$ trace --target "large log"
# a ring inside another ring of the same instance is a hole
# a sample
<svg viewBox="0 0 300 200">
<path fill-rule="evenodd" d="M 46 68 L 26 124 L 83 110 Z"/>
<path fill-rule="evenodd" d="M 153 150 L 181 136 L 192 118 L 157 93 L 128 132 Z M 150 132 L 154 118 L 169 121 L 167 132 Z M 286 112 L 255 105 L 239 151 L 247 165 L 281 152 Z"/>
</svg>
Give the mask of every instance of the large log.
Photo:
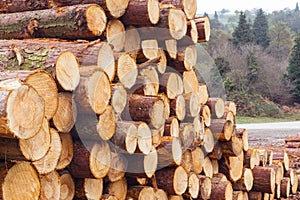
<svg viewBox="0 0 300 200">
<path fill-rule="evenodd" d="M 0 166 L 1 170 L 0 179 L 1 188 L 0 192 L 3 199 L 14 199 L 14 198 L 38 200 L 41 192 L 41 185 L 38 173 L 35 169 L 30 163 L 26 162 L 19 162 L 14 165 L 10 163 L 1 163 Z"/>
<path fill-rule="evenodd" d="M 191 93 L 187 94 L 184 94 L 184 96 L 186 104 L 186 117 L 189 118 L 193 118 L 199 116 L 200 110 L 200 104 L 197 97 L 196 93 Z"/>
<path fill-rule="evenodd" d="M 204 149 L 206 153 L 211 153 L 214 149 L 215 144 L 215 140 L 213 135 L 210 129 L 208 128 L 206 128 L 204 132 L 203 145 Z"/>
<path fill-rule="evenodd" d="M 275 191 L 275 172 L 273 168 L 266 167 L 262 167 L 256 166 L 253 170 L 253 178 L 254 176 L 253 186 L 252 190 L 255 191 L 263 192 L 273 194 Z"/>
<path fill-rule="evenodd" d="M 46 9 L 50 6 L 48 0 L 35 1 L 29 0 L 1 0 L 0 3 L 0 13 L 11 13 L 20 12 L 37 10 Z"/>
<path fill-rule="evenodd" d="M 2 137 L 9 137 L 11 138 L 16 137 L 22 139 L 27 139 L 33 137 L 38 132 L 42 125 L 44 118 L 44 102 L 42 98 L 38 94 L 34 88 L 27 84 L 21 84 L 18 80 L 14 79 L 4 81 L 0 82 L 1 87 L 0 94 L 0 132 Z"/>
<path fill-rule="evenodd" d="M 0 36 L 1 39 L 8 39 L 41 38 L 56 38 L 79 39 L 83 39 L 87 38 L 92 39 L 100 36 L 105 29 L 106 25 L 106 16 L 104 10 L 100 6 L 93 4 L 88 4 L 84 5 L 77 5 L 60 8 L 47 9 L 36 11 L 29 11 L 20 13 L 2 14 L 0 20 L 1 25 Z"/>
</svg>

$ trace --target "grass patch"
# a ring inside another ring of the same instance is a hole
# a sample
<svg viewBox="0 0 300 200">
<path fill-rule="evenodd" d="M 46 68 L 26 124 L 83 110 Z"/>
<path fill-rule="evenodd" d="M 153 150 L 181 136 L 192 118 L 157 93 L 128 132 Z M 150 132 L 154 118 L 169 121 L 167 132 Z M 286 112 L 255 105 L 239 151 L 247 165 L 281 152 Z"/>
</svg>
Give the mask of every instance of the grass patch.
<svg viewBox="0 0 300 200">
<path fill-rule="evenodd" d="M 241 124 L 258 123 L 264 123 L 281 122 L 286 122 L 299 121 L 300 119 L 300 114 L 284 114 L 282 118 L 263 117 L 253 117 L 241 116 L 237 116 L 236 120 L 237 124 Z"/>
</svg>

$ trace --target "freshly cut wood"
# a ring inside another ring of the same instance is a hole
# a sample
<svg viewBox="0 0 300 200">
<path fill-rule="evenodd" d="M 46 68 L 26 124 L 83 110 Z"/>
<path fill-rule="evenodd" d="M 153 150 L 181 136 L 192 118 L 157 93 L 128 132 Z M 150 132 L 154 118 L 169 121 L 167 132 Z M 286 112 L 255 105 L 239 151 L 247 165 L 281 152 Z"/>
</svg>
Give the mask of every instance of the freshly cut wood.
<svg viewBox="0 0 300 200">
<path fill-rule="evenodd" d="M 176 116 L 178 120 L 183 121 L 185 119 L 186 113 L 186 106 L 184 97 L 181 95 L 179 95 L 172 100 L 170 102 L 170 116 Z"/>
<path fill-rule="evenodd" d="M 112 48 L 115 52 L 119 52 L 123 50 L 124 49 L 125 41 L 125 28 L 123 24 L 120 20 L 114 19 L 113 19 L 109 21 L 106 27 L 106 36 L 108 43 L 109 44 L 113 47 Z"/>
<path fill-rule="evenodd" d="M 213 175 L 216 174 L 220 173 L 219 172 L 219 167 L 218 160 L 216 159 L 211 159 L 212 166 L 213 170 Z"/>
<path fill-rule="evenodd" d="M 75 198 L 78 199 L 91 199 L 100 200 L 102 196 L 103 190 L 103 179 L 86 178 L 84 179 L 77 179 L 76 182 L 76 194 Z"/>
<path fill-rule="evenodd" d="M 185 71 L 183 74 L 183 81 L 184 89 L 184 93 L 187 94 L 191 93 L 198 94 L 198 79 L 195 71 L 193 70 L 189 70 L 191 71 Z M 199 104 L 200 106 L 200 101 Z M 199 102 L 199 99 L 198 100 Z"/>
<path fill-rule="evenodd" d="M 150 66 L 143 69 L 140 71 L 140 75 L 138 76 L 136 85 L 135 86 L 139 88 L 133 93 L 137 94 L 140 94 L 148 96 L 156 96 L 158 95 L 159 87 L 159 77 L 157 72 L 155 68 L 151 66 Z"/>
<path fill-rule="evenodd" d="M 259 155 L 260 165 L 262 166 L 266 166 L 268 159 L 268 154 L 266 149 L 257 149 L 257 151 Z"/>
<path fill-rule="evenodd" d="M 252 189 L 254 179 L 253 176 L 252 170 L 248 168 L 244 168 L 243 170 L 243 174 L 241 179 L 240 179 L 236 182 L 233 183 L 233 189 L 237 191 L 241 191 L 248 192 Z"/>
<path fill-rule="evenodd" d="M 180 126 L 180 130 L 179 134 L 180 140 L 181 138 L 183 152 L 184 152 L 188 149 L 192 149 L 197 146 L 197 142 L 196 144 L 195 141 L 196 134 L 194 130 L 193 125 L 192 123 L 181 123 Z"/>
<path fill-rule="evenodd" d="M 165 40 L 165 48 L 167 49 L 164 49 L 168 52 L 168 56 L 172 59 L 176 59 L 177 57 L 177 40 L 173 39 L 168 39 L 170 40 Z"/>
<path fill-rule="evenodd" d="M 200 186 L 200 182 L 198 177 L 196 173 L 192 172 L 191 171 L 188 175 L 188 186 L 187 190 L 183 195 L 187 197 L 193 198 L 194 199 L 198 197 L 199 193 Z"/>
<path fill-rule="evenodd" d="M 163 137 L 164 133 L 164 127 L 163 127 L 159 129 L 153 129 L 151 130 L 152 138 L 152 146 L 156 148 L 161 142 L 161 138 Z"/>
<path fill-rule="evenodd" d="M 141 49 L 141 40 L 140 35 L 137 29 L 133 26 L 129 26 L 127 27 L 126 28 L 125 37 L 125 41 L 124 48 L 125 52 L 128 52 L 132 57 L 136 57 L 138 53 Z"/>
<path fill-rule="evenodd" d="M 133 154 L 136 150 L 138 139 L 138 131 L 137 126 L 133 123 L 135 122 L 117 121 L 116 124 L 116 130 L 111 140 L 114 144 L 116 146 L 127 151 L 129 154 Z"/>
<path fill-rule="evenodd" d="M 43 123 L 44 117 L 44 102 L 43 100 L 33 87 L 27 84 L 21 84 L 18 80 L 14 79 L 3 81 L 0 82 L 0 119 L 0 132 L 2 137 L 6 137 L 11 138 L 16 137 L 20 139 L 28 139 L 32 137 L 37 134 Z"/>
<path fill-rule="evenodd" d="M 116 119 L 114 111 L 112 107 L 113 106 L 108 105 L 106 108 L 106 110 L 99 116 L 99 120 L 97 126 L 97 131 L 99 135 L 102 140 L 107 140 L 111 139 L 115 132 L 116 126 Z"/>
<path fill-rule="evenodd" d="M 280 184 L 276 184 L 275 186 L 275 190 L 274 194 L 270 194 L 269 199 L 281 198 L 280 197 L 284 195 L 282 194 L 281 193 L 281 185 Z"/>
<path fill-rule="evenodd" d="M 196 134 L 196 138 L 195 139 L 198 144 L 199 144 L 203 141 L 204 135 L 205 126 L 203 121 L 202 117 L 199 116 L 201 115 L 197 115 L 194 119 L 193 122 L 194 130 Z"/>
<path fill-rule="evenodd" d="M 186 17 L 184 13 L 181 9 L 175 8 L 170 8 L 168 12 L 168 28 L 170 32 L 170 34 L 174 39 L 178 40 L 185 36 L 187 31 L 187 22 Z M 162 18 L 160 22 L 164 21 L 163 20 Z"/>
<path fill-rule="evenodd" d="M 219 142 L 216 142 L 215 144 L 212 152 L 207 155 L 212 159 L 219 160 L 222 158 L 223 154 L 221 146 Z"/>
<path fill-rule="evenodd" d="M 263 193 L 263 200 L 269 200 L 270 199 L 270 195 L 272 194 L 267 193 Z"/>
<path fill-rule="evenodd" d="M 209 98 L 208 89 L 206 84 L 199 84 L 198 87 L 198 97 L 201 104 L 204 105 L 206 104 Z"/>
<path fill-rule="evenodd" d="M 186 109 L 186 117 L 188 118 L 192 117 L 193 118 L 199 116 L 200 110 L 200 104 L 197 97 L 196 93 L 190 93 L 188 94 L 184 94 L 185 101 L 186 107 L 185 105 Z"/>
<path fill-rule="evenodd" d="M 167 136 L 179 137 L 179 123 L 177 119 L 178 118 L 173 117 L 170 124 L 165 124 L 164 130 L 164 134 L 162 135 Z"/>
<path fill-rule="evenodd" d="M 50 141 L 51 141 L 49 150 L 48 151 L 45 156 L 40 159 L 33 162 L 33 164 L 38 172 L 40 173 L 38 174 L 47 174 L 51 172 L 52 171 L 54 171 L 58 163 L 58 161 L 61 155 L 62 149 L 62 145 L 60 137 L 58 133 L 55 129 L 51 128 L 50 129 Z"/>
<path fill-rule="evenodd" d="M 262 200 L 263 196 L 262 192 L 250 191 L 248 194 L 248 199 L 251 200 Z"/>
<path fill-rule="evenodd" d="M 155 149 L 157 149 L 158 157 L 158 164 L 157 168 L 160 169 L 161 169 L 168 166 L 173 166 L 180 165 L 182 162 L 182 157 L 183 153 L 180 139 L 177 137 L 162 137 L 160 145 Z"/>
<path fill-rule="evenodd" d="M 220 181 L 219 178 L 218 178 L 214 176 L 212 179 L 212 191 L 210 199 L 215 200 L 220 199 L 225 200 L 229 200 L 233 199 L 233 190 L 232 185 L 229 181 L 225 180 L 226 181 Z"/>
<path fill-rule="evenodd" d="M 20 0 L 15 1 L 9 0 L 10 1 L 2 0 L 0 2 L 0 13 L 11 13 L 20 12 L 37 10 L 46 9 L 49 7 L 49 1 L 47 0 L 42 0 L 37 2 L 33 2 Z"/>
<path fill-rule="evenodd" d="M 225 101 L 225 112 L 232 112 L 235 117 L 237 112 L 236 105 L 233 101 L 232 101 Z"/>
<path fill-rule="evenodd" d="M 40 196 L 41 186 L 40 180 L 37 172 L 33 166 L 28 162 L 19 162 L 13 165 L 6 163 L 1 163 L 0 167 L 1 169 L 1 195 L 3 199 L 15 199 L 16 197 L 19 199 L 27 199 L 38 200 Z"/>
<path fill-rule="evenodd" d="M 43 38 L 61 38 L 76 39 L 95 38 L 100 36 L 105 29 L 106 25 L 106 16 L 104 10 L 100 6 L 93 4 L 86 4 L 84 5 L 77 5 L 60 8 L 56 8 L 34 11 L 29 11 L 20 13 L 2 14 L 0 21 L 2 25 L 2 28 L 0 32 L 0 38 L 5 39 L 19 39 L 40 37 Z M 72 22 L 72 27 L 67 25 Z M 76 16 L 75 18 L 71 16 Z"/>
<path fill-rule="evenodd" d="M 193 70 L 197 61 L 197 50 L 195 46 L 196 45 L 190 45 L 190 46 L 178 49 L 177 55 L 177 59 L 175 60 L 169 60 L 169 65 L 179 72 L 183 72 L 187 70 L 188 71 Z"/>
<path fill-rule="evenodd" d="M 277 185 L 281 185 L 280 184 L 284 176 L 284 168 L 282 163 L 280 162 L 276 163 L 278 164 L 274 164 L 267 166 L 273 168 L 275 172 L 275 182 Z"/>
<path fill-rule="evenodd" d="M 180 40 L 179 39 L 178 46 L 189 46 L 197 43 L 198 41 L 198 32 L 196 24 L 194 20 L 192 19 L 187 22 L 187 32 L 185 36 Z"/>
<path fill-rule="evenodd" d="M 129 118 L 135 121 L 143 121 L 149 124 L 155 128 L 160 128 L 164 125 L 165 121 L 164 103 L 162 99 L 160 97 L 154 96 L 153 96 L 152 96 L 130 95 L 128 102 L 129 100 L 128 107 L 129 111 L 130 112 L 126 113 L 123 112 L 123 118 L 125 119 Z M 127 115 L 129 114 L 130 116 Z"/>
<path fill-rule="evenodd" d="M 286 151 L 273 151 L 273 163 L 277 161 L 278 160 L 283 162 L 284 167 L 287 172 L 289 169 L 290 162 L 288 154 Z"/>
<path fill-rule="evenodd" d="M 45 116 L 49 121 L 54 115 L 58 107 L 58 90 L 55 82 L 52 76 L 47 72 L 43 70 L 36 70 L 30 74 L 26 77 L 25 82 L 32 86 L 38 93 L 43 99 L 45 103 Z"/>
<path fill-rule="evenodd" d="M 109 103 L 111 96 L 111 90 L 110 81 L 107 75 L 104 71 L 99 70 L 98 66 L 86 66 L 80 68 L 80 82 L 75 92 L 75 100 L 78 105 L 78 112 L 85 113 L 89 113 L 93 112 L 97 114 L 102 114 L 106 109 Z M 102 95 L 97 95 L 100 94 Z"/>
<path fill-rule="evenodd" d="M 216 139 L 220 141 L 229 141 L 233 135 L 234 127 L 233 123 L 230 121 L 229 121 L 222 119 L 214 119 L 211 121 L 210 128 L 215 138 Z"/>
<path fill-rule="evenodd" d="M 128 5 L 129 0 L 108 0 L 110 1 L 102 0 L 72 0 L 74 1 L 66 0 L 52 0 L 52 6 L 56 7 L 59 6 L 67 6 L 81 4 L 97 4 L 104 8 L 106 12 L 110 17 L 117 18 L 121 17 L 125 12 Z"/>
<path fill-rule="evenodd" d="M 286 137 L 285 140 L 286 144 L 288 142 L 300 142 L 300 136 L 295 136 L 297 137 Z"/>
<path fill-rule="evenodd" d="M 268 163 L 270 166 L 273 162 L 273 151 L 271 150 L 267 150 L 268 154 Z"/>
<path fill-rule="evenodd" d="M 224 101 L 220 98 L 209 98 L 208 102 L 207 103 L 207 104 L 209 107 L 211 111 L 213 119 L 214 118 L 221 118 L 224 114 L 225 108 Z"/>
<path fill-rule="evenodd" d="M 108 173 L 110 167 L 111 159 L 111 152 L 108 143 L 104 142 L 92 144 L 88 143 L 83 144 L 75 141 L 74 146 L 74 154 L 73 159 L 69 167 L 70 172 L 74 178 L 101 178 L 105 177 Z"/>
<path fill-rule="evenodd" d="M 55 171 L 53 171 L 48 174 L 44 175 L 40 175 L 41 189 L 41 194 L 40 198 L 41 200 L 52 199 L 60 199 L 60 185 L 61 181 L 60 180 L 60 175 Z"/>
<path fill-rule="evenodd" d="M 208 128 L 206 128 L 204 133 L 203 144 L 204 149 L 206 153 L 211 153 L 213 151 L 215 143 L 214 137 L 210 129 Z"/>
<path fill-rule="evenodd" d="M 151 130 L 147 124 L 143 122 L 138 122 L 136 123 L 137 127 L 137 145 L 139 149 L 142 153 L 146 155 L 150 153 L 152 146 L 152 135 Z"/>
<path fill-rule="evenodd" d="M 111 162 L 109 171 L 107 176 L 109 180 L 109 181 L 114 182 L 122 179 L 125 175 L 125 171 L 127 167 L 124 157 L 120 154 L 115 152 L 111 152 Z"/>
<path fill-rule="evenodd" d="M 130 89 L 135 83 L 137 78 L 138 72 L 136 63 L 134 58 L 131 57 L 129 53 L 122 53 L 118 59 L 117 68 L 117 73 L 119 81 L 123 84 L 125 88 Z"/>
<path fill-rule="evenodd" d="M 291 185 L 290 182 L 290 178 L 286 177 L 284 177 L 281 182 L 280 185 L 280 192 L 281 196 L 286 198 L 290 196 Z"/>
<path fill-rule="evenodd" d="M 291 192 L 292 194 L 296 194 L 298 192 L 296 191 L 300 191 L 298 189 L 299 185 L 299 182 L 297 173 L 294 173 L 294 183 L 291 188 Z"/>
<path fill-rule="evenodd" d="M 125 178 L 122 179 L 118 181 L 109 183 L 108 188 L 110 197 L 111 196 L 117 197 L 115 198 L 118 200 L 124 200 L 126 199 L 127 191 L 127 183 Z"/>
<path fill-rule="evenodd" d="M 160 79 L 160 87 L 159 92 L 161 93 L 165 93 L 168 97 L 170 99 L 174 99 L 179 95 L 183 94 L 183 82 L 181 77 L 176 73 L 170 72 L 166 72 L 168 73 L 164 73 Z"/>
<path fill-rule="evenodd" d="M 202 175 L 198 175 L 199 182 L 199 186 L 200 185 L 198 198 L 205 200 L 210 199 L 212 190 L 212 186 L 211 179 L 208 177 Z"/>
<path fill-rule="evenodd" d="M 259 166 L 259 155 L 257 149 L 251 148 L 250 148 L 245 152 L 244 157 L 244 166 L 247 168 L 253 169 L 255 166 Z"/>
<path fill-rule="evenodd" d="M 127 198 L 130 199 L 145 199 L 154 200 L 156 199 L 155 192 L 154 188 L 147 186 L 132 186 L 128 188 L 127 193 Z"/>
<path fill-rule="evenodd" d="M 40 159 L 45 156 L 48 151 L 49 150 L 51 141 L 50 136 L 50 132 L 49 123 L 46 117 L 43 121 L 43 123 L 41 128 L 36 135 L 28 139 L 19 139 L 19 143 L 20 149 L 22 153 L 27 160 L 35 161 Z"/>
<path fill-rule="evenodd" d="M 203 120 L 206 127 L 209 127 L 211 124 L 211 112 L 209 107 L 205 105 L 203 106 L 201 106 L 200 114 Z"/>
<path fill-rule="evenodd" d="M 182 161 L 181 165 L 185 170 L 188 174 L 192 171 L 192 155 L 191 150 L 187 149 L 188 150 L 185 150 L 182 156 Z"/>
<path fill-rule="evenodd" d="M 110 102 L 113 108 L 115 113 L 116 113 L 116 117 L 120 115 L 124 109 L 126 105 L 127 101 L 127 92 L 122 84 L 115 84 L 113 85 L 112 86 L 112 93 L 111 102 Z"/>
<path fill-rule="evenodd" d="M 289 177 L 290 179 L 291 186 L 293 186 L 295 182 L 295 178 L 296 178 L 295 174 L 297 174 L 295 170 L 291 168 L 282 175 L 285 177 Z"/>
<path fill-rule="evenodd" d="M 62 149 L 59 160 L 58 161 L 56 168 L 56 170 L 62 170 L 66 168 L 71 162 L 73 158 L 73 142 L 72 137 L 70 133 L 59 133 L 62 145 Z"/>
<path fill-rule="evenodd" d="M 224 119 L 231 121 L 234 125 L 236 122 L 236 118 L 232 112 L 224 112 L 224 114 L 222 118 L 223 119 Z"/>
<path fill-rule="evenodd" d="M 241 138 L 243 142 L 243 150 L 247 152 L 249 148 L 249 146 L 248 139 L 249 139 L 247 130 L 245 129 L 236 129 L 235 134 L 237 136 Z"/>
<path fill-rule="evenodd" d="M 157 65 L 157 69 L 160 74 L 164 74 L 166 72 L 167 66 L 167 58 L 165 53 L 163 49 L 159 48 L 158 56 L 160 59 L 159 58 L 159 63 Z"/>
<path fill-rule="evenodd" d="M 142 50 L 144 55 L 147 59 L 153 59 L 158 58 L 159 54 L 159 51 L 158 44 L 157 40 L 143 40 L 141 43 Z"/>
<path fill-rule="evenodd" d="M 226 142 L 220 142 L 221 147 L 222 149 L 223 155 L 232 156 L 238 156 L 242 154 L 243 152 L 243 144 L 241 139 L 236 136 L 232 136 L 231 140 Z"/>
<path fill-rule="evenodd" d="M 181 195 L 186 191 L 188 184 L 188 175 L 184 169 L 184 168 L 180 166 L 178 167 L 165 168 L 156 172 L 155 175 L 158 187 L 164 190 L 170 195 Z"/>
<path fill-rule="evenodd" d="M 207 177 L 212 178 L 213 176 L 213 169 L 212 164 L 210 158 L 206 156 L 204 159 L 203 164 L 203 174 Z"/>
<path fill-rule="evenodd" d="M 159 190 L 156 190 L 155 195 L 156 199 L 159 200 L 168 200 L 168 197 L 165 191 L 161 189 L 157 189 Z"/>
<path fill-rule="evenodd" d="M 210 38 L 210 22 L 208 17 L 204 16 L 205 17 L 199 17 L 195 19 L 194 20 L 196 24 L 198 32 L 198 42 L 208 42 Z"/>
<path fill-rule="evenodd" d="M 74 100 L 72 94 L 68 93 L 59 93 L 58 96 L 58 108 L 53 118 L 53 123 L 56 128 L 59 132 L 71 132 L 69 131 L 74 127 L 77 116 L 77 108 Z"/>
<path fill-rule="evenodd" d="M 200 147 L 196 147 L 191 153 L 192 153 L 192 167 L 193 171 L 197 174 L 200 174 L 201 173 L 203 169 L 204 159 L 205 157 L 203 152 Z"/>
<path fill-rule="evenodd" d="M 73 179 L 71 175 L 68 171 L 61 171 L 60 174 L 60 200 L 72 200 L 74 198 L 75 194 L 75 184 Z"/>
<path fill-rule="evenodd" d="M 252 190 L 261 192 L 273 194 L 275 191 L 275 172 L 273 168 L 268 167 L 264 167 L 256 166 L 253 170 L 253 178 L 254 176 L 253 186 Z"/>
<path fill-rule="evenodd" d="M 219 169 L 220 173 L 223 173 L 227 178 L 229 180 L 233 182 L 235 182 L 241 179 L 243 174 L 243 166 L 244 156 L 242 152 L 239 156 L 236 156 L 224 157 L 220 160 L 219 161 Z"/>
</svg>

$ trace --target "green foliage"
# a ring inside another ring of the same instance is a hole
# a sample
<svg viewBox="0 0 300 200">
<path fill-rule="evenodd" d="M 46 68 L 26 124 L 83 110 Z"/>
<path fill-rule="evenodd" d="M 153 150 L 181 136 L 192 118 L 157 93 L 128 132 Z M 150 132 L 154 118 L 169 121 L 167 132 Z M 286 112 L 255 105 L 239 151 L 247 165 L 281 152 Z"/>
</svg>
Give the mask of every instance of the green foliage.
<svg viewBox="0 0 300 200">
<path fill-rule="evenodd" d="M 210 19 L 210 26 L 212 30 L 223 30 L 224 29 L 224 25 L 217 20 L 215 19 Z"/>
<path fill-rule="evenodd" d="M 221 76 L 224 77 L 225 77 L 226 73 L 228 73 L 230 70 L 229 62 L 223 57 L 222 56 L 218 56 L 218 57 L 214 59 L 216 65 Z"/>
<path fill-rule="evenodd" d="M 293 88 L 292 86 L 292 91 L 296 102 L 300 103 L 300 35 L 298 35 L 295 40 L 295 44 L 292 50 L 292 51 L 289 62 L 288 70 L 288 74 L 287 76 L 290 81 L 291 81 Z"/>
<path fill-rule="evenodd" d="M 279 22 L 281 21 L 287 23 L 287 25 L 291 30 L 294 33 L 296 33 L 300 31 L 300 12 L 295 12 L 295 10 L 292 10 L 287 9 L 279 11 L 275 11 L 267 18 L 269 18 L 269 22 L 270 26 L 274 25 Z"/>
<path fill-rule="evenodd" d="M 253 30 L 254 42 L 258 45 L 260 45 L 265 48 L 267 48 L 269 45 L 270 39 L 268 35 L 268 28 L 269 30 L 267 18 L 262 9 L 259 9 L 257 12 L 255 20 L 254 19 Z"/>
<path fill-rule="evenodd" d="M 242 12 L 240 14 L 239 23 L 237 27 L 235 29 L 232 35 L 233 38 L 232 41 L 235 46 L 240 46 L 245 44 L 250 43 L 253 41 L 253 37 L 250 24 L 248 23 L 246 19 L 246 15 Z"/>
</svg>

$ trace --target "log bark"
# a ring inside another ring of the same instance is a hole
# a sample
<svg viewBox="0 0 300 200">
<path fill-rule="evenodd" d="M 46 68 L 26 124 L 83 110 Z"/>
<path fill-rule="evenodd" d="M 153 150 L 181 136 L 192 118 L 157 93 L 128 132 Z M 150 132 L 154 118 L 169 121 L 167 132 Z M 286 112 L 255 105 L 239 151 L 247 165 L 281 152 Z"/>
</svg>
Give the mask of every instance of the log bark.
<svg viewBox="0 0 300 200">
<path fill-rule="evenodd" d="M 40 174 L 47 174 L 51 172 L 52 171 L 54 171 L 57 166 L 59 158 L 60 158 L 62 150 L 62 145 L 60 137 L 58 133 L 55 129 L 51 128 L 50 129 L 50 141 L 51 141 L 49 150 L 48 151 L 45 156 L 40 159 L 33 162 L 33 164 L 39 173 Z"/>
<path fill-rule="evenodd" d="M 275 173 L 275 183 L 278 185 L 280 185 L 280 183 L 282 180 L 284 176 L 284 168 L 281 162 L 278 162 L 280 163 L 270 165 L 267 167 L 270 167 L 274 169 Z"/>
<path fill-rule="evenodd" d="M 220 98 L 209 98 L 208 102 L 207 103 L 207 104 L 209 107 L 211 111 L 213 119 L 214 118 L 221 118 L 224 114 L 225 108 L 224 101 Z"/>
<path fill-rule="evenodd" d="M 244 157 L 243 153 L 238 156 L 223 157 L 220 161 L 219 159 L 219 171 L 224 174 L 227 178 L 229 180 L 233 182 L 235 182 L 242 178 L 243 172 L 243 157 Z"/>
<path fill-rule="evenodd" d="M 0 159 L 3 160 L 12 160 L 25 161 L 27 160 L 22 153 L 22 152 L 19 146 L 18 141 L 17 139 L 1 138 L 0 139 Z"/>
<path fill-rule="evenodd" d="M 183 83 L 182 79 L 178 74 L 171 72 L 166 72 L 168 73 L 164 73 L 160 79 L 160 84 L 159 93 L 165 93 L 168 97 L 170 99 L 174 99 L 179 95 L 183 94 Z"/>
<path fill-rule="evenodd" d="M 300 148 L 300 142 L 286 142 L 285 147 L 288 148 Z"/>
<path fill-rule="evenodd" d="M 212 152 L 207 155 L 212 159 L 220 160 L 222 158 L 223 154 L 221 146 L 219 142 L 216 142 L 214 146 L 214 148 Z"/>
<path fill-rule="evenodd" d="M 208 42 L 210 38 L 210 22 L 208 17 L 201 17 L 194 19 L 195 22 L 197 27 L 198 33 L 198 42 Z"/>
<path fill-rule="evenodd" d="M 253 170 L 253 178 L 254 176 L 253 186 L 252 190 L 261 192 L 273 194 L 275 191 L 275 172 L 273 168 L 265 167 L 260 167 L 256 166 Z"/>
<path fill-rule="evenodd" d="M 177 8 L 179 8 L 183 9 L 188 19 L 194 19 L 195 15 L 196 15 L 197 5 L 196 1 L 194 0 L 190 1 L 186 0 L 179 0 L 181 1 L 175 0 L 160 0 L 160 3 L 173 5 L 174 6 Z"/>
<path fill-rule="evenodd" d="M 105 142 L 98 143 L 92 144 L 87 143 L 83 144 L 75 141 L 74 146 L 74 154 L 73 159 L 69 167 L 70 172 L 74 178 L 102 178 L 106 176 L 108 174 L 109 168 L 111 161 L 111 154 L 109 145 Z"/>
<path fill-rule="evenodd" d="M 203 200 L 210 199 L 212 190 L 212 186 L 211 179 L 208 177 L 202 175 L 198 175 L 199 182 L 199 186 L 200 185 L 198 198 L 203 199 Z"/>
<path fill-rule="evenodd" d="M 161 169 L 168 166 L 173 166 L 180 165 L 182 162 L 182 157 L 183 153 L 180 139 L 177 137 L 162 137 L 160 145 L 155 149 L 157 149 L 158 157 L 158 164 L 157 168 L 160 169 Z"/>
<path fill-rule="evenodd" d="M 257 150 L 253 148 L 249 148 L 251 149 L 247 149 L 249 150 L 245 152 L 244 157 L 244 166 L 247 168 L 253 169 L 255 166 L 259 166 L 259 156 Z"/>
<path fill-rule="evenodd" d="M 177 71 L 181 73 L 182 73 L 187 70 L 188 71 L 189 71 L 193 70 L 197 61 L 197 50 L 195 46 L 196 45 L 190 45 L 190 46 L 179 48 L 177 52 L 177 58 L 175 59 L 169 59 L 168 61 L 168 65 L 175 69 Z"/>
<path fill-rule="evenodd" d="M 220 181 L 219 178 L 216 178 L 215 175 L 212 179 L 212 189 L 211 198 L 209 199 L 215 200 L 220 199 L 225 200 L 229 199 L 233 199 L 233 193 L 232 184 L 228 181 Z"/>
<path fill-rule="evenodd" d="M 178 96 L 174 98 L 176 99 L 170 100 L 170 116 L 176 116 L 179 121 L 183 121 L 185 119 L 186 113 L 186 109 L 185 100 L 183 96 L 182 95 L 178 95 Z"/>
<path fill-rule="evenodd" d="M 1 20 L 2 28 L 0 32 L 0 38 L 5 39 L 42 38 L 55 38 L 78 39 L 93 39 L 100 36 L 105 29 L 106 25 L 106 16 L 104 10 L 100 6 L 93 4 L 88 4 L 84 5 L 77 5 L 60 8 L 56 8 L 34 11 L 29 11 L 20 13 L 2 14 Z M 69 26 L 71 22 L 73 26 Z"/>
<path fill-rule="evenodd" d="M 252 170 L 248 168 L 244 168 L 243 171 L 243 173 L 242 178 L 237 181 L 233 183 L 233 189 L 237 191 L 241 191 L 248 192 L 252 189 L 253 185 L 253 181 L 254 181 Z"/>
<path fill-rule="evenodd" d="M 213 119 L 211 122 L 210 128 L 214 136 L 214 138 L 220 141 L 229 141 L 233 135 L 234 127 L 233 123 L 230 121 L 229 121 L 222 119 Z"/>
<path fill-rule="evenodd" d="M 213 175 L 216 174 L 220 173 L 219 172 L 219 167 L 218 160 L 216 159 L 211 159 L 212 166 L 213 170 Z"/>
<path fill-rule="evenodd" d="M 263 195 L 262 192 L 250 191 L 248 194 L 248 196 L 249 200 L 262 200 Z"/>
<path fill-rule="evenodd" d="M 290 196 L 291 185 L 290 182 L 290 178 L 286 177 L 284 177 L 281 182 L 280 185 L 280 192 L 281 196 L 286 198 Z"/>
<path fill-rule="evenodd" d="M 194 20 L 192 19 L 187 22 L 187 32 L 185 36 L 180 40 L 179 39 L 178 46 L 188 46 L 192 45 L 197 44 L 198 40 L 198 33 L 197 26 Z"/>
<path fill-rule="evenodd" d="M 280 161 L 282 161 L 285 169 L 287 172 L 289 169 L 290 162 L 289 157 L 287 152 L 283 151 L 279 152 L 281 151 L 273 151 L 273 163 L 279 160 Z"/>
<path fill-rule="evenodd" d="M 164 134 L 162 135 L 167 136 L 179 137 L 179 123 L 177 118 L 174 117 L 173 116 L 171 120 L 170 118 L 171 123 L 170 124 L 166 123 L 164 127 Z M 169 119 L 166 120 L 169 121 Z"/>
<path fill-rule="evenodd" d="M 1 188 L 1 195 L 3 199 L 12 199 L 16 197 L 23 199 L 29 199 L 38 200 L 40 195 L 41 185 L 38 173 L 32 165 L 28 162 L 19 162 L 15 164 L 5 163 L 1 163 L 0 167 L 1 169 L 0 178 Z"/>
<path fill-rule="evenodd" d="M 244 196 L 243 192 L 241 191 L 234 191 L 233 194 L 233 200 L 243 200 Z"/>
<path fill-rule="evenodd" d="M 41 194 L 40 198 L 41 200 L 52 199 L 59 199 L 60 197 L 60 176 L 57 171 L 53 171 L 48 174 L 44 175 L 40 175 L 41 189 Z"/>
<path fill-rule="evenodd" d="M 0 104 L 0 132 L 2 137 L 6 137 L 11 138 L 16 137 L 20 139 L 28 139 L 32 137 L 37 134 L 42 125 L 44 118 L 44 101 L 38 94 L 34 88 L 27 84 L 21 84 L 18 80 L 14 79 L 4 81 L 0 82 L 2 89 L 0 92 L 1 93 Z"/>
<path fill-rule="evenodd" d="M 37 1 L 19 0 L 15 1 L 9 0 L 10 1 L 2 0 L 0 2 L 0 13 L 12 13 L 28 11 L 32 11 L 37 10 L 46 9 L 50 6 L 48 0 L 43 0 L 36 2 Z"/>
<path fill-rule="evenodd" d="M 77 109 L 75 101 L 73 99 L 72 94 L 68 93 L 59 93 L 58 98 L 58 107 L 57 111 L 54 116 L 52 122 L 53 120 L 53 124 L 59 132 L 70 132 L 73 127 L 74 127 L 76 119 L 77 119 Z"/>
<path fill-rule="evenodd" d="M 75 194 L 75 184 L 73 179 L 69 171 L 64 170 L 59 172 L 60 174 L 60 199 L 63 200 L 72 200 L 74 198 Z"/>
<path fill-rule="evenodd" d="M 300 136 L 298 137 L 286 137 L 285 140 L 286 144 L 288 142 L 300 142 Z"/>
<path fill-rule="evenodd" d="M 186 191 L 188 184 L 188 175 L 185 170 L 181 167 L 177 167 L 165 168 L 156 172 L 155 175 L 158 187 L 164 190 L 170 195 L 181 195 Z"/>
</svg>

